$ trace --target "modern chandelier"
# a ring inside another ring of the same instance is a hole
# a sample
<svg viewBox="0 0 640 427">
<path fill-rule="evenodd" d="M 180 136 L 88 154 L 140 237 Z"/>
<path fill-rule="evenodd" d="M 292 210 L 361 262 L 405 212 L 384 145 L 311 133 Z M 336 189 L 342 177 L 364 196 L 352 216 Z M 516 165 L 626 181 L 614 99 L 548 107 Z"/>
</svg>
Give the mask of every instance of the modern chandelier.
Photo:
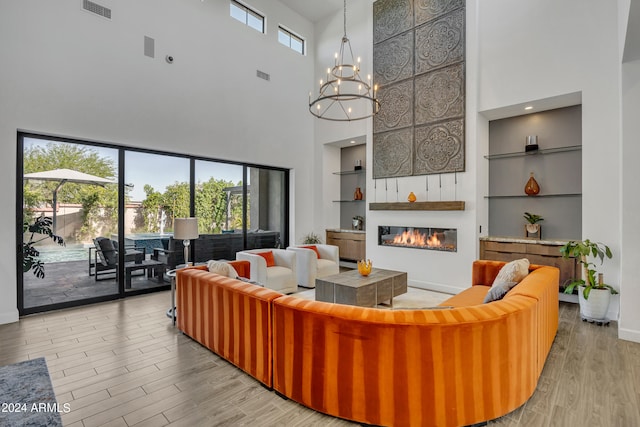
<svg viewBox="0 0 640 427">
<path fill-rule="evenodd" d="M 346 14 L 346 0 L 344 0 L 344 34 L 342 38 L 339 53 L 335 53 L 335 62 L 333 68 L 327 68 L 327 81 L 320 80 L 320 84 L 318 97 L 312 101 L 310 92 L 309 97 L 309 111 L 318 118 L 335 121 L 349 121 L 365 119 L 378 113 L 381 104 L 376 97 L 377 85 L 373 85 L 371 75 L 367 75 L 367 83 L 360 78 L 360 56 L 355 59 L 347 33 Z"/>
</svg>

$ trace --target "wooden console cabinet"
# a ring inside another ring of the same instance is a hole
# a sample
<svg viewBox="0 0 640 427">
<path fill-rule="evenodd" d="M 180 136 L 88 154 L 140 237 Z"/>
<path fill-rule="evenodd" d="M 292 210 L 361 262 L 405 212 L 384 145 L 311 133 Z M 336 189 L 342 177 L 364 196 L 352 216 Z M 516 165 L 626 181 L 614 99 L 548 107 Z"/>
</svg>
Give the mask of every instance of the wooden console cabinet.
<svg viewBox="0 0 640 427">
<path fill-rule="evenodd" d="M 340 259 L 355 261 L 365 259 L 366 243 L 366 235 L 364 231 L 332 230 L 326 230 L 326 243 L 330 245 L 334 245 L 339 247 L 339 253 Z"/>
<path fill-rule="evenodd" d="M 529 259 L 530 263 L 535 264 L 554 266 L 560 268 L 560 288 L 564 290 L 564 284 L 568 283 L 573 279 L 580 276 L 580 271 L 578 267 L 577 260 L 563 258 L 559 251 L 560 247 L 564 245 L 566 241 L 528 239 L 524 238 L 492 237 L 482 237 L 480 240 L 480 259 L 504 261 L 511 261 L 516 259 L 525 258 Z"/>
</svg>

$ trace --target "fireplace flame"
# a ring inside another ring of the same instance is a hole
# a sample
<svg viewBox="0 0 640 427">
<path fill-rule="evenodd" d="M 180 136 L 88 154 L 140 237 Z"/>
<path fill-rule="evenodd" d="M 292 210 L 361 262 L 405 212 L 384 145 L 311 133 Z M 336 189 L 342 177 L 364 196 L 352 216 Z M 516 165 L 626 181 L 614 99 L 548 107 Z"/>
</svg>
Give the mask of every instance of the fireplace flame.
<svg viewBox="0 0 640 427">
<path fill-rule="evenodd" d="M 429 247 L 440 247 L 441 243 L 435 234 L 428 236 L 418 230 L 410 230 L 404 231 L 400 234 L 394 236 L 393 243 L 395 245 L 409 246 L 422 247 L 428 246 Z"/>
</svg>

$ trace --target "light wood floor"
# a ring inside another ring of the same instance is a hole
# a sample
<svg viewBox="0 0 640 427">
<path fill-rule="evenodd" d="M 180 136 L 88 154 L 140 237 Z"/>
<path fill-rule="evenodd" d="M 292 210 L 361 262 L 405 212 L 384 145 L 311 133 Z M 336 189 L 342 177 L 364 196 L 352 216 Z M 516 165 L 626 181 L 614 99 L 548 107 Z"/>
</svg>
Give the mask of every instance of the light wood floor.
<svg viewBox="0 0 640 427">
<path fill-rule="evenodd" d="M 348 422 L 318 413 L 280 397 L 211 352 L 175 330 L 164 314 L 170 300 L 167 291 L 92 306 L 29 316 L 14 324 L 0 325 L 0 366 L 44 356 L 47 361 L 58 403 L 70 403 L 71 412 L 62 415 L 65 426 L 156 426 L 173 425 L 196 426 L 235 425 L 269 426 L 278 425 L 325 426 L 354 425 Z M 608 328 L 580 322 L 577 305 L 562 302 L 559 332 L 534 395 L 525 405 L 502 418 L 488 424 L 492 426 L 639 426 L 640 420 L 640 344 L 618 340 L 615 322 Z"/>
</svg>

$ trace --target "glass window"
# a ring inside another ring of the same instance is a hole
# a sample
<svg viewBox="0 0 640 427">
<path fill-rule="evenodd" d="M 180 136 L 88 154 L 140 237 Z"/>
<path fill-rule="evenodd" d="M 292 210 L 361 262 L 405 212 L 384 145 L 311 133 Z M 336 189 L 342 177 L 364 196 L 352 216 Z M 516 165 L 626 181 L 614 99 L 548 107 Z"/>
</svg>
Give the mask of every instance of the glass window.
<svg viewBox="0 0 640 427">
<path fill-rule="evenodd" d="M 230 16 L 237 20 L 254 29 L 264 34 L 264 16 L 253 10 L 235 1 L 230 1 Z"/>
<path fill-rule="evenodd" d="M 279 27 L 278 35 L 278 39 L 280 43 L 284 45 L 301 54 L 304 54 L 304 40 L 300 37 L 285 29 L 281 27 Z"/>
<path fill-rule="evenodd" d="M 22 140 L 23 180 L 22 215 L 23 225 L 30 227 L 24 231 L 23 241 L 22 312 L 41 311 L 40 307 L 55 307 L 72 302 L 100 296 L 115 295 L 119 292 L 116 280 L 118 266 L 117 256 L 118 196 L 118 149 L 73 143 L 61 140 L 25 136 Z M 49 231 L 57 237 L 47 237 Z"/>
</svg>

